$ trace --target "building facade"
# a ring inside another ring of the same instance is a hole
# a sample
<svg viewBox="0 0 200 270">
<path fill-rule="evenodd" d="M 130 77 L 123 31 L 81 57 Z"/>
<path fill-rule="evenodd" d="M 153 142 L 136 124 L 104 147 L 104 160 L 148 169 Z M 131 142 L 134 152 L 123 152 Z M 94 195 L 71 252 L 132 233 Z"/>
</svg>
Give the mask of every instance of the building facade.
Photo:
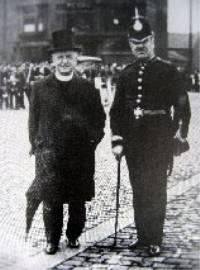
<svg viewBox="0 0 200 270">
<path fill-rule="evenodd" d="M 30 61 L 37 62 L 42 61 L 48 58 L 48 49 L 51 45 L 52 32 L 58 30 L 69 28 L 73 30 L 75 41 L 82 49 L 82 54 L 97 55 L 102 57 L 105 63 L 117 62 L 120 63 L 126 63 L 130 62 L 131 54 L 127 41 L 127 27 L 134 15 L 134 9 L 136 5 L 139 9 L 140 13 L 148 18 L 156 34 L 156 46 L 157 54 L 166 58 L 168 54 L 167 14 L 167 0 L 14 0 L 0 0 L 0 25 L 2 25 L 0 32 L 2 39 L 0 39 L 0 61 Z"/>
<path fill-rule="evenodd" d="M 56 30 L 71 28 L 73 30 L 76 42 L 80 45 L 84 54 L 96 55 L 100 56 L 107 62 L 127 62 L 130 58 L 130 50 L 127 43 L 126 30 L 131 18 L 134 14 L 134 8 L 136 4 L 139 7 L 140 13 L 148 17 L 155 28 L 157 33 L 157 48 L 161 55 L 166 55 L 166 0 L 159 1 L 155 0 L 68 0 L 0 0 L 0 8 L 1 12 L 0 17 L 2 27 L 0 32 L 3 37 L 0 42 L 0 55 L 1 61 L 31 61 L 40 61 L 47 58 L 47 50 L 51 44 L 51 33 Z M 159 20 L 159 25 L 155 22 Z"/>
</svg>

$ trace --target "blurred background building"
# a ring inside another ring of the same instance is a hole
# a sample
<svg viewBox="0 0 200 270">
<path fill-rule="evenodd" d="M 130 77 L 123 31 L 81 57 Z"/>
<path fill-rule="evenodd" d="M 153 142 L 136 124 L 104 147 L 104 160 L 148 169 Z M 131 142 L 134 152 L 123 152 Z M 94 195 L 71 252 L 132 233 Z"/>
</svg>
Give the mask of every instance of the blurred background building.
<svg viewBox="0 0 200 270">
<path fill-rule="evenodd" d="M 74 35 L 76 42 L 82 49 L 83 54 L 96 55 L 102 57 L 105 63 L 127 63 L 131 61 L 131 53 L 127 43 L 126 29 L 134 13 L 135 6 L 138 6 L 139 12 L 148 18 L 156 34 L 156 46 L 157 54 L 164 58 L 168 58 L 174 61 L 179 65 L 189 70 L 200 69 L 200 0 L 13 0 L 0 0 L 0 62 L 23 61 L 31 61 L 36 62 L 43 61 L 48 58 L 47 50 L 51 45 L 51 35 L 53 31 L 70 28 L 73 30 Z"/>
</svg>

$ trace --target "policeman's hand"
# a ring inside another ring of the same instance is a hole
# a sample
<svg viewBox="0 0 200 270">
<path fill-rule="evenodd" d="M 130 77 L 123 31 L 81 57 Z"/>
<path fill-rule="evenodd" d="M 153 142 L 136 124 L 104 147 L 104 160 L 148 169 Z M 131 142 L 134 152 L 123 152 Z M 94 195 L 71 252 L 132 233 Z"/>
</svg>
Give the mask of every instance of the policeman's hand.
<svg viewBox="0 0 200 270">
<path fill-rule="evenodd" d="M 122 145 L 117 145 L 113 147 L 112 150 L 113 153 L 116 159 L 116 160 L 120 161 L 123 155 L 123 150 L 124 150 Z"/>
</svg>

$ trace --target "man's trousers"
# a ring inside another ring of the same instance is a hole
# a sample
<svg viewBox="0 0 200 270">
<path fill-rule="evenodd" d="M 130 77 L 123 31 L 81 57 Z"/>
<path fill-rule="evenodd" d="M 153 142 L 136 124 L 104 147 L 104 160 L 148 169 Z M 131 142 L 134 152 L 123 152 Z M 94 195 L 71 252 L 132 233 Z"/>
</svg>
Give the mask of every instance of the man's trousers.
<svg viewBox="0 0 200 270">
<path fill-rule="evenodd" d="M 57 245 L 58 245 L 61 236 L 63 224 L 63 204 L 61 203 L 55 203 L 44 201 L 43 204 L 43 217 L 45 229 L 45 233 L 47 238 L 47 242 L 53 243 Z M 68 239 L 73 240 L 77 239 L 81 234 L 85 224 L 86 218 L 86 213 L 85 202 L 83 201 L 74 201 L 69 203 L 68 214 L 68 221 L 67 226 L 66 235 Z"/>
</svg>

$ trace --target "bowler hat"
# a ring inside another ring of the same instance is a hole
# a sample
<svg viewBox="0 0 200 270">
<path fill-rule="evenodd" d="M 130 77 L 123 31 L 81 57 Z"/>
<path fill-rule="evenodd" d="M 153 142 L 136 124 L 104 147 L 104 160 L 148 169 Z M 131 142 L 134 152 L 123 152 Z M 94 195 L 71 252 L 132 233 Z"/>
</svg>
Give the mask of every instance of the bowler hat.
<svg viewBox="0 0 200 270">
<path fill-rule="evenodd" d="M 52 34 L 52 45 L 53 45 L 49 50 L 50 53 L 58 52 L 63 51 L 80 51 L 80 48 L 74 44 L 74 39 L 73 34 L 71 30 L 57 30 L 59 31 L 54 31 Z"/>
</svg>

